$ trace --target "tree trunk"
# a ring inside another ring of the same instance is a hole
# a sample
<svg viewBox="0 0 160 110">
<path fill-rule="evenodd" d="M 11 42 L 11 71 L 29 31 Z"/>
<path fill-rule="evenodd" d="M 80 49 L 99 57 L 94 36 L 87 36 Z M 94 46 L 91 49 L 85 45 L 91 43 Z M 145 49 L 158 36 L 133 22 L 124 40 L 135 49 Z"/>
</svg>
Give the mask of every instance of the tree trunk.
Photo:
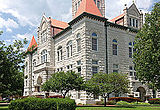
<svg viewBox="0 0 160 110">
<path fill-rule="evenodd" d="M 156 98 L 156 90 L 154 89 L 152 90 L 153 94 L 153 98 Z"/>
<path fill-rule="evenodd" d="M 106 107 L 106 99 L 107 97 L 105 95 L 104 100 L 104 107 Z"/>
</svg>

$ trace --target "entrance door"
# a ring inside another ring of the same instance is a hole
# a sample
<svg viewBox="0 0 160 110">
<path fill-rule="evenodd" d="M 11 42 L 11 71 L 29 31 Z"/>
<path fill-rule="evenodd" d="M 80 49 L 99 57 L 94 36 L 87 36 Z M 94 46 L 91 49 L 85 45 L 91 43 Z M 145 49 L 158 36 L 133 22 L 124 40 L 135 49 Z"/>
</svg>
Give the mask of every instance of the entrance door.
<svg viewBox="0 0 160 110">
<path fill-rule="evenodd" d="M 140 99 L 144 101 L 147 99 L 145 99 L 146 91 L 143 87 L 139 87 L 138 89 L 137 87 L 137 91 L 135 91 L 140 93 Z"/>
</svg>

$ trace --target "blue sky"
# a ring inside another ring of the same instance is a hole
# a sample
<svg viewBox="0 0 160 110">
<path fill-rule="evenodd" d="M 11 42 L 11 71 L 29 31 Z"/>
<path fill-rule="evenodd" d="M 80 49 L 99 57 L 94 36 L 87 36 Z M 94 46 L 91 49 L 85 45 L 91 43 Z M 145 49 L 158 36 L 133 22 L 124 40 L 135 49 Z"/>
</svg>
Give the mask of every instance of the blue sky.
<svg viewBox="0 0 160 110">
<path fill-rule="evenodd" d="M 3 32 L 4 33 L 0 36 L 0 40 L 3 40 L 8 44 L 12 43 L 15 39 L 21 40 L 25 38 L 30 41 L 33 35 L 37 38 L 37 28 L 39 25 L 43 14 L 44 12 L 46 16 L 51 16 L 52 18 L 68 22 L 72 20 L 72 14 L 71 16 L 72 7 L 71 9 L 72 1 L 70 0 L 0 0 L 0 28 Z M 124 4 L 127 4 L 127 7 L 131 5 L 133 0 L 106 0 L 106 18 L 110 19 L 117 16 L 123 12 Z M 154 3 L 160 1 L 160 0 L 135 0 L 136 3 L 138 8 L 143 10 L 144 14 L 152 9 Z"/>
</svg>

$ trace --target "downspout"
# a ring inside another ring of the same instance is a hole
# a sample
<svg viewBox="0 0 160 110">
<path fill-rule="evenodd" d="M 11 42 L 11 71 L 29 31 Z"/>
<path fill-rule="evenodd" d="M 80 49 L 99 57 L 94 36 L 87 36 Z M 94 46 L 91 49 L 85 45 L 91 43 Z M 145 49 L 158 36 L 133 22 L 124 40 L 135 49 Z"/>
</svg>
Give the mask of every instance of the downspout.
<svg viewBox="0 0 160 110">
<path fill-rule="evenodd" d="M 108 28 L 108 23 L 106 19 L 105 24 L 105 36 L 106 48 L 106 72 L 108 75 L 108 48 L 107 50 L 108 46 L 107 43 L 108 37 L 107 39 L 108 35 L 108 34 L 107 30 L 108 32 L 107 26 Z"/>
</svg>

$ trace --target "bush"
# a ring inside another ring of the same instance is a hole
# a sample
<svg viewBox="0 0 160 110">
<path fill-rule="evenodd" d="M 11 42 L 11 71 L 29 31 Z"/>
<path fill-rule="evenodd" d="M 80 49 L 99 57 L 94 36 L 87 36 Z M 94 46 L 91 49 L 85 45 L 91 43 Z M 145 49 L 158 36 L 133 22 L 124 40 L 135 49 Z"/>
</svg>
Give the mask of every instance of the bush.
<svg viewBox="0 0 160 110">
<path fill-rule="evenodd" d="M 104 105 L 104 101 L 96 101 L 96 105 Z"/>
<path fill-rule="evenodd" d="M 110 101 L 109 102 L 108 100 L 107 105 L 116 105 L 116 101 L 112 100 Z"/>
<path fill-rule="evenodd" d="M 121 107 L 133 107 L 131 104 L 125 101 L 120 101 L 115 104 Z"/>
<path fill-rule="evenodd" d="M 138 102 L 133 102 L 129 104 L 134 105 L 144 105 L 142 106 L 151 105 L 148 103 L 140 102 L 136 103 Z"/>
<path fill-rule="evenodd" d="M 49 99 L 32 98 L 26 98 L 24 99 L 20 99 L 13 101 L 12 100 L 9 106 L 9 109 L 12 110 L 75 110 L 76 106 L 75 101 L 70 99 L 53 99 L 47 98 Z"/>
<path fill-rule="evenodd" d="M 128 97 L 111 97 L 113 98 L 109 98 L 109 101 L 113 100 L 117 102 L 120 101 L 125 101 L 131 103 L 131 102 L 135 102 L 140 101 L 138 102 L 142 101 L 138 98 Z"/>
<path fill-rule="evenodd" d="M 151 98 L 153 99 L 149 99 L 149 103 L 152 104 L 160 104 L 160 98 Z"/>
</svg>

